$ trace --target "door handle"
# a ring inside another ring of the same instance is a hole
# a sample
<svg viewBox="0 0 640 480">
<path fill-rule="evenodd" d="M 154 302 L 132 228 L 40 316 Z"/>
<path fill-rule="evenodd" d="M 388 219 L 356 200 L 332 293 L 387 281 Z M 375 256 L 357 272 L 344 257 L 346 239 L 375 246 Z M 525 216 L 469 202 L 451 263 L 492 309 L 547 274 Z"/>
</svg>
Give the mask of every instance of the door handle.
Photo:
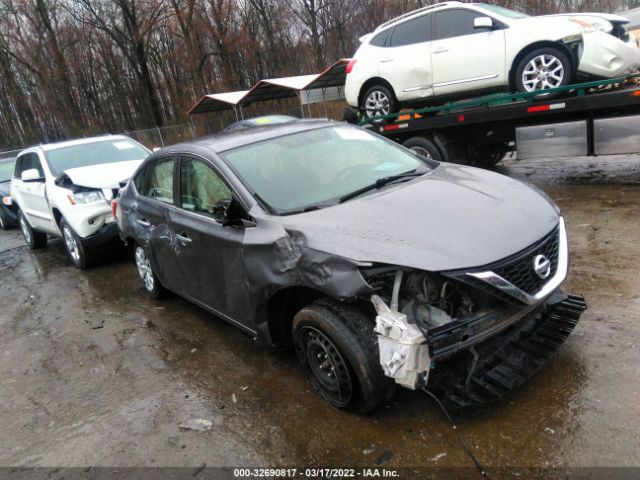
<svg viewBox="0 0 640 480">
<path fill-rule="evenodd" d="M 439 47 L 433 50 L 434 55 L 435 54 L 438 54 L 447 52 L 450 50 L 446 47 Z"/>
<path fill-rule="evenodd" d="M 151 225 L 152 224 L 145 219 L 138 219 L 137 221 L 140 226 L 145 227 L 150 227 Z"/>
<path fill-rule="evenodd" d="M 394 58 L 388 57 L 387 58 L 381 59 L 381 63 L 385 63 L 390 62 L 394 60 Z"/>
<path fill-rule="evenodd" d="M 176 239 L 178 240 L 185 245 L 190 244 L 192 241 L 191 237 L 190 239 L 186 232 L 183 232 L 179 234 L 176 234 Z"/>
</svg>

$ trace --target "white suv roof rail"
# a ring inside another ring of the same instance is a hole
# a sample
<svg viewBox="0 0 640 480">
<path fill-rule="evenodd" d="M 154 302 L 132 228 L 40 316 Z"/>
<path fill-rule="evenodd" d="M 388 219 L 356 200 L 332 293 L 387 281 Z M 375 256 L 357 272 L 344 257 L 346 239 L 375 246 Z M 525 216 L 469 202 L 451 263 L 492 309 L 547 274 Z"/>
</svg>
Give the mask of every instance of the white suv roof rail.
<svg viewBox="0 0 640 480">
<path fill-rule="evenodd" d="M 394 18 L 384 23 L 377 27 L 374 31 L 380 30 L 396 22 L 421 12 L 433 9 L 438 7 L 450 5 L 457 5 L 463 3 L 458 1 L 446 1 L 426 6 L 409 12 Z"/>
</svg>

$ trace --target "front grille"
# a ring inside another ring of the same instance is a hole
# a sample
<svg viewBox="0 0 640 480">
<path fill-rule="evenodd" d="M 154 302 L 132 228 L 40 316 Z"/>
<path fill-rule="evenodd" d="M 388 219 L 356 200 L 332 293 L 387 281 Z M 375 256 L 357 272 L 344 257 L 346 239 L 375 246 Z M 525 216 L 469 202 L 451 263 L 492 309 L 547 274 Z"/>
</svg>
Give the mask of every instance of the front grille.
<svg viewBox="0 0 640 480">
<path fill-rule="evenodd" d="M 542 288 L 546 282 L 555 275 L 558 267 L 559 251 L 559 229 L 557 226 L 553 231 L 531 246 L 515 255 L 486 269 L 492 271 L 530 295 L 534 294 Z M 549 276 L 545 279 L 540 278 L 533 269 L 533 264 L 534 258 L 538 255 L 543 255 L 550 261 L 551 267 Z"/>
</svg>

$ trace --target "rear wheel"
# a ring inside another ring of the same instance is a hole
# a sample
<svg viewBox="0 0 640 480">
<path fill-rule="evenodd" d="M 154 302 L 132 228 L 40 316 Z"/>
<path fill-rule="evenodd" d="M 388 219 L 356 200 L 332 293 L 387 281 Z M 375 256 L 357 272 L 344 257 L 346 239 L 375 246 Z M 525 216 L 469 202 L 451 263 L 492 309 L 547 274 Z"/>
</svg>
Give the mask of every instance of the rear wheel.
<svg viewBox="0 0 640 480">
<path fill-rule="evenodd" d="M 145 291 L 151 298 L 157 299 L 163 297 L 166 291 L 159 281 L 152 268 L 151 263 L 143 247 L 139 245 L 135 245 L 134 252 L 134 259 L 140 280 Z"/>
<path fill-rule="evenodd" d="M 293 320 L 293 338 L 297 354 L 316 390 L 328 403 L 337 408 L 343 408 L 360 413 L 369 413 L 381 407 L 394 391 L 394 382 L 385 376 L 379 363 L 377 337 L 373 330 L 375 322 L 354 306 L 339 304 L 328 299 L 320 299 L 298 312 Z"/>
<path fill-rule="evenodd" d="M 69 257 L 73 264 L 78 268 L 83 269 L 91 267 L 95 262 L 95 256 L 93 252 L 83 244 L 81 239 L 74 231 L 63 217 L 60 222 L 60 229 L 62 233 L 64 244 Z"/>
<path fill-rule="evenodd" d="M 0 229 L 3 230 L 8 230 L 12 228 L 13 226 L 12 222 L 9 219 L 4 211 L 4 208 L 0 206 Z"/>
<path fill-rule="evenodd" d="M 529 92 L 542 91 L 563 86 L 569 84 L 573 78 L 573 70 L 571 62 L 568 56 L 559 49 L 551 47 L 537 49 L 524 56 L 517 65 L 515 75 L 515 85 L 518 91 L 523 92 Z M 535 98 L 550 99 L 560 95 L 557 93 L 552 94 L 542 94 Z"/>
<path fill-rule="evenodd" d="M 29 248 L 33 250 L 43 248 L 47 245 L 47 237 L 45 233 L 39 232 L 33 229 L 28 222 L 22 211 L 18 211 L 18 222 L 25 241 L 29 247 Z"/>
<path fill-rule="evenodd" d="M 366 91 L 362 98 L 360 108 L 366 118 L 378 117 L 392 114 L 398 112 L 398 103 L 392 91 L 384 85 L 375 85 Z M 384 119 L 370 120 L 370 123 L 374 125 L 381 125 L 385 123 L 392 123 L 394 120 Z"/>
</svg>

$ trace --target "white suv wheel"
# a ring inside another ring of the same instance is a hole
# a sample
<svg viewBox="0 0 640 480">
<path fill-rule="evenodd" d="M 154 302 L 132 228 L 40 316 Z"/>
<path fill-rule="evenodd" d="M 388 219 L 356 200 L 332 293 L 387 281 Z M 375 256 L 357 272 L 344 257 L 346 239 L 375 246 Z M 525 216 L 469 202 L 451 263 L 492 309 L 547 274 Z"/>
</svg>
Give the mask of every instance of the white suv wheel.
<svg viewBox="0 0 640 480">
<path fill-rule="evenodd" d="M 368 117 L 373 117 L 387 115 L 390 113 L 389 104 L 390 104 L 390 100 L 387 95 L 383 92 L 379 90 L 373 90 L 367 97 L 365 101 L 365 110 Z"/>
<path fill-rule="evenodd" d="M 69 254 L 73 261 L 77 264 L 80 260 L 80 254 L 76 239 L 71 231 L 69 226 L 65 224 L 63 228 L 63 238 Z"/>
<path fill-rule="evenodd" d="M 564 76 L 564 66 L 560 59 L 553 55 L 549 54 L 542 54 L 531 59 L 527 64 L 522 74 L 522 83 L 526 91 L 531 92 L 531 91 L 544 90 L 561 86 Z"/>
</svg>

